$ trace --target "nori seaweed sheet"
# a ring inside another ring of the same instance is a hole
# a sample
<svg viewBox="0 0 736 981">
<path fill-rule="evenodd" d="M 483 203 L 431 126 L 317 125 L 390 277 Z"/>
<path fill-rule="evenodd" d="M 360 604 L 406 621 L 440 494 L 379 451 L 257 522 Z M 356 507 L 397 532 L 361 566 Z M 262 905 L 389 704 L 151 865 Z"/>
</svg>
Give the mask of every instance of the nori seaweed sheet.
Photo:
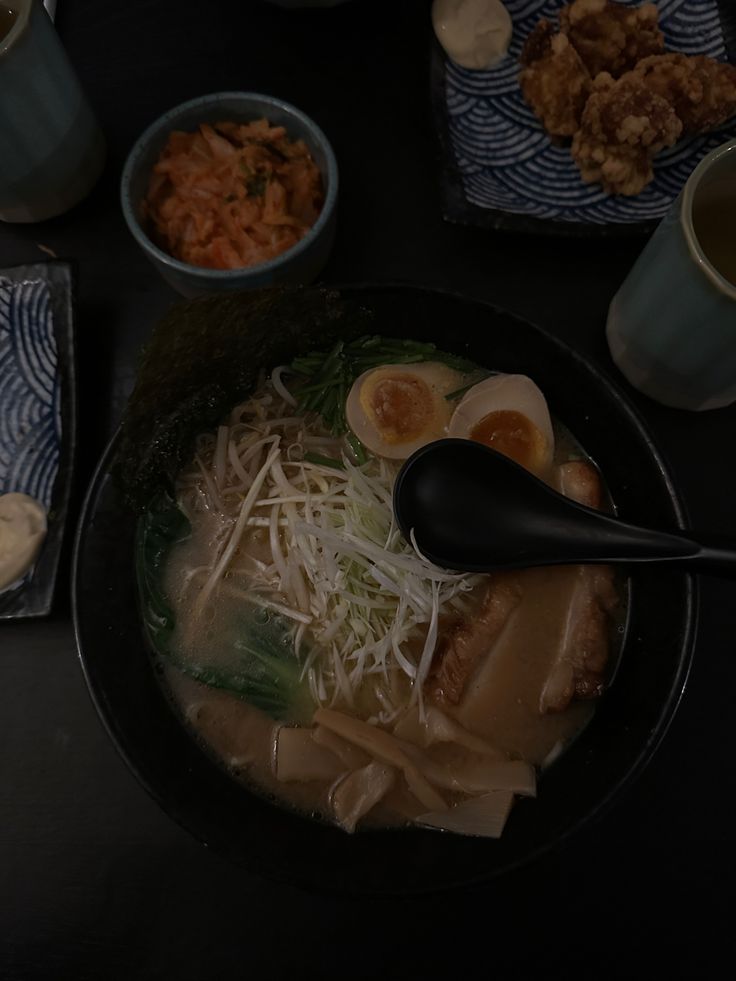
<svg viewBox="0 0 736 981">
<path fill-rule="evenodd" d="M 215 427 L 257 384 L 260 372 L 317 349 L 329 347 L 339 338 L 350 340 L 371 329 L 373 314 L 355 302 L 343 299 L 338 291 L 320 287 L 272 289 L 204 296 L 175 306 L 155 327 L 140 362 L 136 383 L 122 418 L 113 472 L 128 505 L 140 512 L 158 491 L 170 489 L 175 475 L 191 457 L 196 435 Z"/>
</svg>

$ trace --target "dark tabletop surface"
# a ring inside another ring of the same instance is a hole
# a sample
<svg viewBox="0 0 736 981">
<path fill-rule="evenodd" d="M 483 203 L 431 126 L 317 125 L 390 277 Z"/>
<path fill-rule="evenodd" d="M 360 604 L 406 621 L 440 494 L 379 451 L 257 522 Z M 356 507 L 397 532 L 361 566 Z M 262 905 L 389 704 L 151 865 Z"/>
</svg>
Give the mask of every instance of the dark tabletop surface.
<svg viewBox="0 0 736 981">
<path fill-rule="evenodd" d="M 480 968 L 487 977 L 579 976 L 701 977 L 729 948 L 733 840 L 736 586 L 703 578 L 699 632 L 689 684 L 668 735 L 643 775 L 601 820 L 575 836 L 562 850 L 476 891 L 416 899 L 359 901 L 321 897 L 256 878 L 206 850 L 162 813 L 126 768 L 95 714 L 78 664 L 70 614 L 68 540 L 55 608 L 45 621 L 0 623 L 0 979 L 220 978 L 258 971 L 261 976 L 436 976 Z M 269 93 L 295 103 L 315 119 L 331 139 L 341 167 L 339 232 L 324 278 L 326 282 L 391 281 L 444 287 L 498 304 L 550 330 L 613 375 L 603 333 L 607 305 L 644 244 L 642 240 L 583 242 L 475 231 L 442 221 L 438 185 L 438 149 L 429 109 L 427 2 L 356 0 L 331 10 L 292 12 L 245 0 L 61 0 L 56 24 L 108 138 L 109 158 L 103 179 L 85 203 L 61 218 L 34 226 L 0 225 L 0 267 L 45 259 L 44 246 L 78 267 L 79 443 L 72 522 L 96 461 L 115 425 L 134 376 L 137 355 L 157 317 L 176 299 L 129 237 L 118 207 L 117 187 L 124 156 L 141 130 L 167 108 L 201 93 L 231 88 Z M 667 410 L 628 390 L 650 425 L 683 490 L 693 526 L 736 534 L 733 454 L 736 407 L 700 415 Z"/>
</svg>

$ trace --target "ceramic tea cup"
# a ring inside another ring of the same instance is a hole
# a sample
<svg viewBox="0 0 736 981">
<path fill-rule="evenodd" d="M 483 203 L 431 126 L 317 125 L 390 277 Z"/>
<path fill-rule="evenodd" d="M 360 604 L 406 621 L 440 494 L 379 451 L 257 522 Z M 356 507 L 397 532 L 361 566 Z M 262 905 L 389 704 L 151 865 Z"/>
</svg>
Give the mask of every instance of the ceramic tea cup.
<svg viewBox="0 0 736 981">
<path fill-rule="evenodd" d="M 714 149 L 698 164 L 610 304 L 606 332 L 612 358 L 633 386 L 657 401 L 676 408 L 702 410 L 722 407 L 736 401 L 736 138 Z"/>
<path fill-rule="evenodd" d="M 105 154 L 103 137 L 75 73 L 51 21 L 40 0 L 0 0 L 0 172 L 0 220 L 8 222 L 34 222 L 53 217 L 68 210 L 89 192 L 102 171 Z"/>
</svg>

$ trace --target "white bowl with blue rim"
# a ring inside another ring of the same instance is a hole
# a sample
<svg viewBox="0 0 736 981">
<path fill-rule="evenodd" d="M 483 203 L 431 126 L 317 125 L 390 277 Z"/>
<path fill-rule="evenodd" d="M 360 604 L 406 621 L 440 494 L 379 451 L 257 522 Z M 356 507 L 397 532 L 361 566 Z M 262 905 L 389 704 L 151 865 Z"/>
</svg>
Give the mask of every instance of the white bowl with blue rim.
<svg viewBox="0 0 736 981">
<path fill-rule="evenodd" d="M 168 283 L 182 295 L 193 296 L 208 293 L 286 285 L 294 286 L 310 283 L 318 277 L 327 261 L 334 240 L 338 191 L 338 169 L 334 153 L 326 136 L 317 124 L 299 109 L 280 99 L 266 95 L 242 92 L 220 92 L 202 96 L 179 105 L 161 116 L 142 133 L 130 152 L 123 170 L 121 182 L 121 206 L 129 229 L 143 251 Z M 298 243 L 277 257 L 255 265 L 233 269 L 215 269 L 200 267 L 178 260 L 160 248 L 149 235 L 143 216 L 143 205 L 153 168 L 173 129 L 194 132 L 201 123 L 223 121 L 245 123 L 266 117 L 271 125 L 284 126 L 289 138 L 303 140 L 321 173 L 325 198 L 321 212 L 316 222 Z"/>
</svg>

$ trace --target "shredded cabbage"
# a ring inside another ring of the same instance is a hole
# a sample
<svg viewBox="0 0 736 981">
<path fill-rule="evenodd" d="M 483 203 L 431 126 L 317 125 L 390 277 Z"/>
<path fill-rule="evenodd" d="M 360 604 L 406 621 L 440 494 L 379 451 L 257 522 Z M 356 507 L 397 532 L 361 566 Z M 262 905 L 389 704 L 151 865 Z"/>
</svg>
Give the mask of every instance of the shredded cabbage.
<svg viewBox="0 0 736 981">
<path fill-rule="evenodd" d="M 479 577 L 453 574 L 434 566 L 400 535 L 392 513 L 392 487 L 400 464 L 372 457 L 358 465 L 345 439 L 331 437 L 315 415 L 306 418 L 289 415 L 280 380 L 276 391 L 269 385 L 234 412 L 229 424 L 198 448 L 198 466 L 181 480 L 183 506 L 190 511 L 203 507 L 221 517 L 223 529 L 220 546 L 206 577 L 199 576 L 198 606 L 203 609 L 216 589 L 237 590 L 244 600 L 275 609 L 294 624 L 295 647 L 316 704 L 354 703 L 360 687 L 369 684 L 381 707 L 374 720 L 389 723 L 411 701 L 423 716 L 422 687 L 430 669 L 438 635 L 440 616 L 455 606 L 476 583 Z M 248 561 L 248 536 L 260 531 L 271 558 Z M 308 452 L 317 439 L 320 452 L 341 463 L 341 469 L 318 462 Z M 397 673 L 407 684 L 390 683 Z"/>
</svg>

